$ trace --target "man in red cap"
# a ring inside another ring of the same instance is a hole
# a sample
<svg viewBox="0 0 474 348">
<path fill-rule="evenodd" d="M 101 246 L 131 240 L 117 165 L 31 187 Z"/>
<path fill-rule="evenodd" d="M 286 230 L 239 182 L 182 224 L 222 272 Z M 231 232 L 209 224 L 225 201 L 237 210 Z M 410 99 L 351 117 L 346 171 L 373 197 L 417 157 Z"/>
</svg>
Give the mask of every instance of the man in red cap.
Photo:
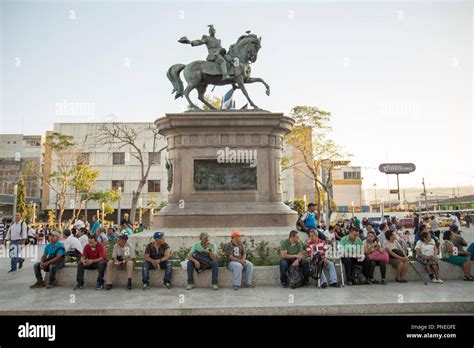
<svg viewBox="0 0 474 348">
<path fill-rule="evenodd" d="M 252 288 L 254 287 L 252 283 L 253 265 L 250 261 L 246 260 L 246 254 L 245 249 L 241 241 L 241 235 L 238 231 L 234 230 L 230 234 L 231 242 L 227 244 L 225 250 L 228 262 L 227 266 L 229 270 L 233 272 L 233 286 L 234 290 L 238 290 L 241 286 L 242 280 L 242 275 L 244 271 L 244 283 L 246 287 Z"/>
</svg>

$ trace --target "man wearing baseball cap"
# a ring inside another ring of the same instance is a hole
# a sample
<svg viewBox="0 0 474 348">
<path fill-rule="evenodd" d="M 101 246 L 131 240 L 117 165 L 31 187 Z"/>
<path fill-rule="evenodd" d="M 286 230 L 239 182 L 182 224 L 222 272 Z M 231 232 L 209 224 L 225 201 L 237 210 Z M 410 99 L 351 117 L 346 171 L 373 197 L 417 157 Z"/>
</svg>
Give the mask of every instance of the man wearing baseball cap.
<svg viewBox="0 0 474 348">
<path fill-rule="evenodd" d="M 127 290 L 132 290 L 132 279 L 134 266 L 135 252 L 133 247 L 128 241 L 128 235 L 125 233 L 121 233 L 118 237 L 116 244 L 114 246 L 112 254 L 112 260 L 109 261 L 107 265 L 106 278 L 107 278 L 106 285 L 106 290 L 111 290 L 113 287 L 112 283 L 114 271 L 115 267 L 120 270 L 126 270 L 127 274 Z"/>
<path fill-rule="evenodd" d="M 252 280 L 253 270 L 253 265 L 250 261 L 246 260 L 246 254 L 245 249 L 241 241 L 241 235 L 239 231 L 233 230 L 230 235 L 231 241 L 225 246 L 226 257 L 228 261 L 227 268 L 233 272 L 233 290 L 238 290 L 241 286 L 242 280 L 242 276 L 244 273 L 244 283 L 246 287 L 253 288 Z"/>
<path fill-rule="evenodd" d="M 144 261 L 142 268 L 142 279 L 143 285 L 142 289 L 145 290 L 149 288 L 149 271 L 159 268 L 165 270 L 164 281 L 164 285 L 169 289 L 171 288 L 172 264 L 169 260 L 171 254 L 171 250 L 168 244 L 164 240 L 165 232 L 156 231 L 153 236 L 154 241 L 148 244 L 146 247 L 144 255 Z"/>
<path fill-rule="evenodd" d="M 34 266 L 34 270 L 37 282 L 29 287 L 33 289 L 36 288 L 40 288 L 46 286 L 43 280 L 41 271 L 49 272 L 49 283 L 45 288 L 52 288 L 56 286 L 56 271 L 59 269 L 64 267 L 65 258 L 65 254 L 66 254 L 64 245 L 59 241 L 60 235 L 58 232 L 54 231 L 50 233 L 50 242 L 45 248 L 40 262 L 37 262 Z"/>
<path fill-rule="evenodd" d="M 461 235 L 458 226 L 454 224 L 453 224 L 449 227 L 451 232 L 452 232 L 457 235 L 453 241 L 454 246 L 456 246 L 458 251 L 458 255 L 461 256 L 471 256 L 471 253 L 464 250 L 464 248 L 468 245 L 466 241 Z"/>
</svg>

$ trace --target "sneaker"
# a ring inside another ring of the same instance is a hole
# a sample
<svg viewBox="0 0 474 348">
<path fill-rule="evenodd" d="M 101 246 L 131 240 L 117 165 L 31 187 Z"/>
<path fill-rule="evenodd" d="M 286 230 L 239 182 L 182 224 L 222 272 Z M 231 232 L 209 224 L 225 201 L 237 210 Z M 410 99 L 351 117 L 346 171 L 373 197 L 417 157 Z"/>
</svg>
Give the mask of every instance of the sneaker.
<svg viewBox="0 0 474 348">
<path fill-rule="evenodd" d="M 381 284 L 382 285 L 387 285 L 387 283 L 385 279 L 382 279 Z"/>
<path fill-rule="evenodd" d="M 281 285 L 280 283 L 280 287 L 283 288 L 287 288 L 288 287 L 287 284 L 282 283 Z"/>
<path fill-rule="evenodd" d="M 193 284 L 188 284 L 186 288 L 186 290 L 191 290 L 196 286 Z"/>
<path fill-rule="evenodd" d="M 431 281 L 431 282 L 436 283 L 438 283 L 438 280 L 436 278 L 432 278 Z"/>
<path fill-rule="evenodd" d="M 322 284 L 321 287 L 323 288 L 327 288 L 328 286 L 328 285 L 326 282 Z"/>
<path fill-rule="evenodd" d="M 435 279 L 436 281 L 435 282 L 440 284 L 445 283 L 440 279 Z"/>
<path fill-rule="evenodd" d="M 45 287 L 45 285 L 44 281 L 38 281 L 29 287 L 31 288 L 29 289 L 42 288 L 40 287 Z"/>
<path fill-rule="evenodd" d="M 245 287 L 248 288 L 255 288 L 255 285 L 251 284 L 246 284 Z"/>
<path fill-rule="evenodd" d="M 338 288 L 341 286 L 336 282 L 328 285 L 330 286 L 328 287 Z"/>
<path fill-rule="evenodd" d="M 74 292 L 76 290 L 84 289 L 84 285 L 76 284 L 77 285 L 73 288 Z"/>
<path fill-rule="evenodd" d="M 219 288 L 217 284 L 214 284 L 211 286 L 213 290 L 218 290 Z"/>
<path fill-rule="evenodd" d="M 370 280 L 371 284 L 380 284 L 380 282 L 375 279 L 371 279 L 373 280 Z"/>
<path fill-rule="evenodd" d="M 46 290 L 47 289 L 55 288 L 57 285 L 57 283 L 55 282 L 51 283 L 50 283 L 46 286 Z"/>
<path fill-rule="evenodd" d="M 11 273 L 18 270 L 16 269 L 11 269 L 7 272 L 10 273 Z"/>
<path fill-rule="evenodd" d="M 148 283 L 144 283 L 142 286 L 142 290 L 147 290 L 149 288 L 149 284 Z"/>
<path fill-rule="evenodd" d="M 164 285 L 166 288 L 171 289 L 171 284 L 168 282 L 167 281 Z"/>
<path fill-rule="evenodd" d="M 128 282 L 126 288 L 128 290 L 132 290 L 132 283 L 130 282 Z"/>
<path fill-rule="evenodd" d="M 104 285 L 100 283 L 97 283 L 95 288 L 96 290 L 100 290 L 104 289 Z"/>
<path fill-rule="evenodd" d="M 19 262 L 19 268 L 20 270 L 23 266 L 23 262 L 24 264 L 25 259 L 21 259 Z"/>
<path fill-rule="evenodd" d="M 235 291 L 239 290 L 239 286 L 235 285 L 233 286 L 233 290 L 237 290 Z"/>
<path fill-rule="evenodd" d="M 107 284 L 105 288 L 106 291 L 113 289 L 113 285 L 111 284 Z"/>
</svg>

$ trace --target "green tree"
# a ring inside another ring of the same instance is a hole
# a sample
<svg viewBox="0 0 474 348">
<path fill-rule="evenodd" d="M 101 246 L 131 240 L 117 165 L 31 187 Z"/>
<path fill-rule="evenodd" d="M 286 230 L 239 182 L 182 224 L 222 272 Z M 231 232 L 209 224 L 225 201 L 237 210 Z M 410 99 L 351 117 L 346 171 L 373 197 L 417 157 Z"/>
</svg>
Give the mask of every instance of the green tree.
<svg viewBox="0 0 474 348">
<path fill-rule="evenodd" d="M 26 187 L 25 183 L 24 178 L 23 176 L 20 176 L 19 181 L 17 187 L 17 194 L 16 198 L 17 202 L 17 208 L 16 212 L 20 214 L 21 215 L 21 219 L 26 219 L 27 217 L 26 195 Z"/>
<path fill-rule="evenodd" d="M 46 142 L 45 146 L 50 146 L 55 165 L 54 170 L 50 175 L 43 177 L 38 167 L 37 163 L 33 162 L 29 163 L 25 169 L 26 174 L 39 178 L 43 184 L 49 187 L 51 191 L 55 193 L 56 197 L 55 205 L 58 212 L 57 222 L 59 227 L 61 227 L 63 213 L 66 207 L 67 194 L 72 185 L 72 173 L 79 157 L 80 153 L 73 140 L 73 136 L 63 134 L 56 132 L 51 132 L 46 137 Z"/>
<path fill-rule="evenodd" d="M 331 119 L 331 113 L 312 106 L 297 106 L 292 109 L 290 116 L 295 120 L 295 124 L 291 132 L 285 136 L 285 144 L 291 146 L 294 152 L 292 159 L 286 158 L 282 158 L 282 165 L 283 169 L 294 168 L 302 172 L 313 181 L 316 195 L 317 212 L 319 216 L 322 211 L 322 203 L 326 202 L 326 211 L 329 217 L 334 204 L 331 204 L 329 192 L 332 188 L 332 171 L 340 165 L 346 165 L 350 162 L 347 160 L 351 155 L 347 153 L 331 139 L 329 137 L 331 130 L 329 123 Z"/>
<path fill-rule="evenodd" d="M 71 171 L 71 185 L 74 190 L 73 220 L 79 217 L 81 211 L 84 207 L 88 197 L 87 193 L 91 191 L 100 174 L 99 171 L 91 169 L 88 164 L 76 164 Z M 82 196 L 78 194 L 83 193 Z"/>
</svg>

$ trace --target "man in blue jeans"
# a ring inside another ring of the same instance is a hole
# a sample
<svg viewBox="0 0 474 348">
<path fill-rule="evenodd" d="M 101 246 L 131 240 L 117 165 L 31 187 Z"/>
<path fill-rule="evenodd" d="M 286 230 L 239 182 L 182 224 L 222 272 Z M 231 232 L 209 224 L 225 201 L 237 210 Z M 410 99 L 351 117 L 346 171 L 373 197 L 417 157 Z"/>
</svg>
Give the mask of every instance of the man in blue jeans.
<svg viewBox="0 0 474 348">
<path fill-rule="evenodd" d="M 290 266 L 301 267 L 305 284 L 309 284 L 309 278 L 310 274 L 309 269 L 309 263 L 305 258 L 302 244 L 299 242 L 299 238 L 298 231 L 294 230 L 289 233 L 289 238 L 283 241 L 280 246 L 281 252 L 281 259 L 279 263 L 280 273 L 280 284 L 282 288 L 286 288 L 288 285 L 287 278 L 286 274 Z"/>
<path fill-rule="evenodd" d="M 172 264 L 169 260 L 171 254 L 171 250 L 168 244 L 164 240 L 164 233 L 159 231 L 154 233 L 153 237 L 155 241 L 148 244 L 145 250 L 144 258 L 144 262 L 142 268 L 142 279 L 143 285 L 142 289 L 145 290 L 149 288 L 149 271 L 159 268 L 161 269 L 165 269 L 164 281 L 164 285 L 169 289 L 171 288 Z"/>
<path fill-rule="evenodd" d="M 49 282 L 46 288 L 48 289 L 52 288 L 56 286 L 56 271 L 59 269 L 64 267 L 65 257 L 65 248 L 63 243 L 59 242 L 60 234 L 54 230 L 50 235 L 50 243 L 45 247 L 43 255 L 40 262 L 37 262 L 34 266 L 34 270 L 37 281 L 36 283 L 30 286 L 31 289 L 45 287 L 41 271 L 49 272 Z"/>
<path fill-rule="evenodd" d="M 226 255 L 228 260 L 227 268 L 233 272 L 233 289 L 238 290 L 241 286 L 242 281 L 242 277 L 244 277 L 244 286 L 250 288 L 254 287 L 252 283 L 253 265 L 250 261 L 246 259 L 246 252 L 243 244 L 241 241 L 241 235 L 238 231 L 234 230 L 231 233 L 231 241 L 226 245 L 225 250 Z"/>
<path fill-rule="evenodd" d="M 194 243 L 188 258 L 187 268 L 188 282 L 187 290 L 191 290 L 195 287 L 194 282 L 194 270 L 200 271 L 204 269 L 204 262 L 212 269 L 212 278 L 211 283 L 212 289 L 217 290 L 219 289 L 217 284 L 218 278 L 218 273 L 219 269 L 217 261 L 217 248 L 215 244 L 210 242 L 208 233 L 204 232 L 200 234 L 200 241 Z"/>
<path fill-rule="evenodd" d="M 11 224 L 8 230 L 3 242 L 5 247 L 8 239 L 10 242 L 9 251 L 9 255 L 11 259 L 11 269 L 7 272 L 9 273 L 13 272 L 17 270 L 17 264 L 19 269 L 21 269 L 25 260 L 26 259 L 20 257 L 21 251 L 21 247 L 25 244 L 27 237 L 27 226 L 25 222 L 21 219 L 21 215 L 17 212 L 15 216 L 15 221 Z"/>
</svg>

